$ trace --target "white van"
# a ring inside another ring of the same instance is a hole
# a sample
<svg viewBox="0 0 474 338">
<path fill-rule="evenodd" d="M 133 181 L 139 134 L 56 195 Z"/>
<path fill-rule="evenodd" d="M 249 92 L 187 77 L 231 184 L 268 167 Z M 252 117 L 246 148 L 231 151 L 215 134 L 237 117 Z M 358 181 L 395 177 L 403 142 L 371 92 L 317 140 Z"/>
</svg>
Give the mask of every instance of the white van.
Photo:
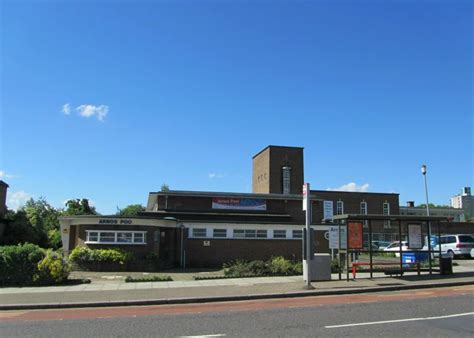
<svg viewBox="0 0 474 338">
<path fill-rule="evenodd" d="M 456 256 L 464 256 L 469 257 L 471 251 L 474 247 L 474 236 L 467 234 L 458 234 L 454 235 L 446 235 L 440 236 L 441 252 L 443 254 L 448 254 L 452 259 Z M 432 249 L 436 258 L 439 254 L 439 247 L 437 242 Z"/>
</svg>

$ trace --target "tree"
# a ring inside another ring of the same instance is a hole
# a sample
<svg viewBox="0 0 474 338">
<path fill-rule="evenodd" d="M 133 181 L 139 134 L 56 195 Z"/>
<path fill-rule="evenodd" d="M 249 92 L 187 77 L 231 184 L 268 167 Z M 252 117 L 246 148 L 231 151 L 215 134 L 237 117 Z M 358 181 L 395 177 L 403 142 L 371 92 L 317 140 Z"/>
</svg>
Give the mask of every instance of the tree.
<svg viewBox="0 0 474 338">
<path fill-rule="evenodd" d="M 42 196 L 37 200 L 31 199 L 21 208 L 26 214 L 28 220 L 39 236 L 37 244 L 43 247 L 51 247 L 55 249 L 59 248 L 61 246 L 57 240 L 59 232 L 59 223 L 58 218 L 60 215 L 60 211 L 51 206 Z"/>
<path fill-rule="evenodd" d="M 72 199 L 67 201 L 66 204 L 66 209 L 64 210 L 63 215 L 69 216 L 80 215 L 98 215 L 97 211 L 96 211 L 95 207 L 91 206 L 90 207 L 89 200 L 84 198 L 83 198 L 81 199 Z"/>
<path fill-rule="evenodd" d="M 162 192 L 166 192 L 170 191 L 169 186 L 167 184 L 163 183 L 161 186 L 161 190 Z"/>
<path fill-rule="evenodd" d="M 115 214 L 118 216 L 122 216 L 129 217 L 136 216 L 141 212 L 145 211 L 145 207 L 139 204 L 131 204 L 122 209 L 119 209 L 117 213 Z"/>
<path fill-rule="evenodd" d="M 12 211 L 8 211 L 6 217 L 7 221 L 5 230 L 1 245 L 15 245 L 19 244 L 26 243 L 38 244 L 40 241 L 40 237 L 42 237 L 38 232 L 37 228 L 33 227 L 28 219 L 27 215 L 25 211 L 20 209 L 16 212 Z"/>
</svg>

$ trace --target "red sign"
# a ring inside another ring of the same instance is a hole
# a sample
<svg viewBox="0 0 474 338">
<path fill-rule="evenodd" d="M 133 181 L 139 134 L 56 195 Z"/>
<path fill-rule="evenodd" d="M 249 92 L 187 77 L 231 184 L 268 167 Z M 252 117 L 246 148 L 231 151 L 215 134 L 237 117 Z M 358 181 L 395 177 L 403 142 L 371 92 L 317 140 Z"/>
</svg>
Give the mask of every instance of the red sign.
<svg viewBox="0 0 474 338">
<path fill-rule="evenodd" d="M 362 249 L 363 247 L 363 224 L 360 222 L 349 222 L 348 225 L 349 249 Z"/>
</svg>

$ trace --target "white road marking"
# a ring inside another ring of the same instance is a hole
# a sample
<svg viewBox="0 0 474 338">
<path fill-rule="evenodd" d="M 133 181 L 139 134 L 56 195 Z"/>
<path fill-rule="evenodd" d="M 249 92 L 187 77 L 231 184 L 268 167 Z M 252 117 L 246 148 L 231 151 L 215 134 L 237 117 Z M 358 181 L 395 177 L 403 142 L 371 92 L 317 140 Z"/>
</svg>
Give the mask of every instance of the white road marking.
<svg viewBox="0 0 474 338">
<path fill-rule="evenodd" d="M 181 336 L 178 338 L 197 338 L 214 337 L 222 337 L 227 335 L 225 334 L 209 334 L 211 335 L 206 335 L 190 336 Z"/>
<path fill-rule="evenodd" d="M 413 318 L 394 320 L 388 320 L 384 321 L 368 322 L 358 323 L 348 324 L 338 325 L 326 326 L 324 327 L 328 329 L 333 328 L 350 327 L 355 326 L 374 325 L 392 323 L 404 322 L 413 321 L 432 320 L 437 319 L 450 318 L 457 317 L 474 315 L 474 312 L 470 312 L 468 313 L 464 313 L 432 317 L 427 317 Z"/>
</svg>

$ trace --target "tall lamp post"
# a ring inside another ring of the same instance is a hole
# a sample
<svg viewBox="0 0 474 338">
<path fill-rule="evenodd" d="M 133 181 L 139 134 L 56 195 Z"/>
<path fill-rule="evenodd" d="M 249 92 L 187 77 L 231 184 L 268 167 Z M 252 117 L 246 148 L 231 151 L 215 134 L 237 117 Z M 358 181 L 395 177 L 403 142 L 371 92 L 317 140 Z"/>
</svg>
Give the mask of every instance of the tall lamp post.
<svg viewBox="0 0 474 338">
<path fill-rule="evenodd" d="M 424 177 L 425 192 L 426 198 L 426 202 L 427 216 L 430 216 L 429 205 L 428 195 L 427 180 L 426 176 L 427 170 L 427 166 L 423 164 L 421 168 L 421 172 Z"/>
<path fill-rule="evenodd" d="M 427 167 L 424 163 L 421 168 L 421 172 L 424 177 L 425 192 L 426 200 L 426 210 L 428 218 L 430 216 L 429 205 L 428 193 L 427 182 L 426 173 L 427 175 Z M 431 249 L 431 223 L 429 219 L 427 223 L 428 227 L 428 241 L 429 261 L 430 268 L 429 269 L 429 273 L 432 274 Z"/>
</svg>

